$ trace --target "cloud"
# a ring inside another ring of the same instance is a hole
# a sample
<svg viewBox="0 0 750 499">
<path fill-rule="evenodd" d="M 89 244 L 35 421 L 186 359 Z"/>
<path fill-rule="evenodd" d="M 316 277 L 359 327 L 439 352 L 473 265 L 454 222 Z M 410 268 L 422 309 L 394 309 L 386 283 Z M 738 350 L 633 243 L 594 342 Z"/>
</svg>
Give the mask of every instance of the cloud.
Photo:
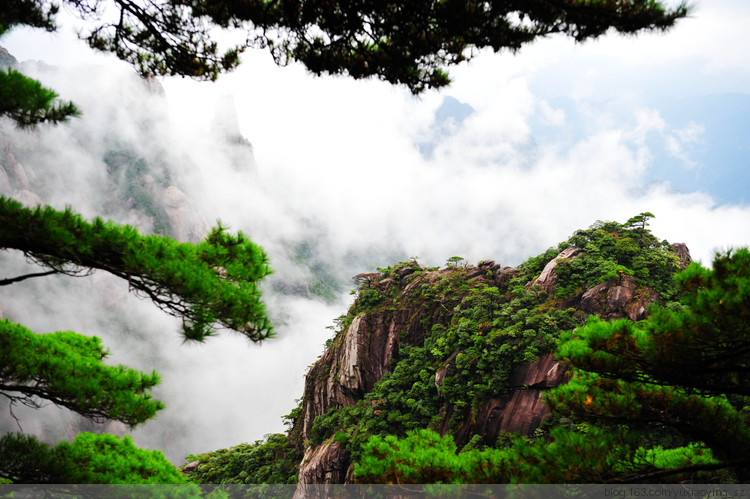
<svg viewBox="0 0 750 499">
<path fill-rule="evenodd" d="M 691 121 L 687 126 L 681 129 L 674 130 L 675 133 L 665 136 L 667 151 L 673 156 L 679 159 L 689 168 L 694 168 L 699 164 L 689 156 L 690 150 L 703 143 L 702 138 L 705 131 L 705 126 Z"/>
<path fill-rule="evenodd" d="M 565 113 L 563 109 L 554 109 L 546 100 L 541 100 L 539 103 L 539 108 L 541 112 L 543 121 L 546 124 L 554 126 L 561 126 L 565 124 Z"/>
</svg>

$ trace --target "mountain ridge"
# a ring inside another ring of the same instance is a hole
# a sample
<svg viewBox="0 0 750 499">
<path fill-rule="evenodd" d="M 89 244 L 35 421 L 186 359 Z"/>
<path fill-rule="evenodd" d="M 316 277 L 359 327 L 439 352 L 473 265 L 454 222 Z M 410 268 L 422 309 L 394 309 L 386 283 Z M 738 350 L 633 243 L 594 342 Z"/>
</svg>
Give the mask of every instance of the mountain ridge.
<svg viewBox="0 0 750 499">
<path fill-rule="evenodd" d="M 326 483 L 354 483 L 353 471 L 362 444 L 372 435 L 402 435 L 411 430 L 428 428 L 453 437 L 458 449 L 498 446 L 512 434 L 533 435 L 546 432 L 544 425 L 552 413 L 543 400 L 543 393 L 565 381 L 566 369 L 553 355 L 559 333 L 583 325 L 591 314 L 607 319 L 626 318 L 636 321 L 646 317 L 648 308 L 655 303 L 668 306 L 675 293 L 666 280 L 691 262 L 687 246 L 657 240 L 646 227 L 650 214 L 632 218 L 628 223 L 598 222 L 588 229 L 575 232 L 570 239 L 513 269 L 488 259 L 471 266 L 460 258 L 449 259 L 447 268 L 427 268 L 412 260 L 356 277 L 358 295 L 347 314 L 337 319 L 338 330 L 317 362 L 309 368 L 300 404 L 287 418 L 290 424 L 288 443 L 295 456 L 302 455 L 297 478 L 298 493 L 303 494 L 307 485 Z M 210 467 L 210 453 L 192 463 L 193 477 L 200 478 L 202 466 Z"/>
</svg>

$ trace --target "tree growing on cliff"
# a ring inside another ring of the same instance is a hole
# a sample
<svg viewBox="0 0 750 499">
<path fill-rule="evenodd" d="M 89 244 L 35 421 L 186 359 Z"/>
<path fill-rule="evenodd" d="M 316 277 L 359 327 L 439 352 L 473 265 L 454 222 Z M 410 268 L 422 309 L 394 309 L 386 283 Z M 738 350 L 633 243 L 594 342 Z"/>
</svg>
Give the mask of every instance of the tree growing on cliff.
<svg viewBox="0 0 750 499">
<path fill-rule="evenodd" d="M 163 236 L 143 236 L 129 226 L 121 226 L 96 218 L 90 223 L 70 210 L 58 211 L 49 207 L 30 209 L 11 199 L 0 197 L 0 246 L 21 251 L 29 260 L 47 268 L 45 272 L 0 280 L 0 285 L 7 285 L 24 279 L 52 274 L 81 275 L 96 269 L 103 270 L 128 281 L 131 291 L 149 298 L 165 312 L 183 318 L 183 332 L 187 340 L 202 340 L 213 333 L 216 324 L 238 331 L 254 341 L 262 341 L 273 332 L 256 282 L 270 273 L 267 256 L 262 249 L 247 239 L 241 232 L 235 235 L 230 234 L 220 225 L 212 230 L 200 244 L 179 243 Z"/>
<path fill-rule="evenodd" d="M 572 367 L 572 380 L 552 391 L 546 399 L 555 413 L 590 422 L 583 430 L 561 426 L 551 430 L 549 437 L 532 442 L 518 437 L 503 449 L 473 450 L 459 454 L 451 439 L 426 431 L 413 432 L 403 439 L 375 436 L 363 447 L 362 458 L 355 468 L 355 478 L 362 482 L 411 483 L 505 483 L 509 482 L 550 483 L 598 483 L 699 482 L 737 480 L 744 484 L 750 476 L 750 310 L 750 250 L 745 248 L 716 257 L 711 271 L 693 263 L 676 278 L 681 291 L 681 309 L 653 309 L 648 319 L 637 324 L 624 319 L 607 323 L 593 316 L 586 325 L 562 336 L 557 355 Z"/>
</svg>

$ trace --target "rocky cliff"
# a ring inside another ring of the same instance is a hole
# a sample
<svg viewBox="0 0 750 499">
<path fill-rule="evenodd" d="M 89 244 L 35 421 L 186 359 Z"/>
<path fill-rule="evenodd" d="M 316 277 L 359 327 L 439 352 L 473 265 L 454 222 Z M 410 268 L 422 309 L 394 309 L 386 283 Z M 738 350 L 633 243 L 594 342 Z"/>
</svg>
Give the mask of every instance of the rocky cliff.
<svg viewBox="0 0 750 499">
<path fill-rule="evenodd" d="M 509 433 L 529 435 L 539 432 L 551 412 L 542 399 L 545 391 L 565 381 L 566 371 L 553 354 L 558 332 L 580 326 L 591 313 L 606 319 L 625 318 L 643 320 L 652 304 L 671 299 L 668 279 L 691 260 L 685 245 L 659 243 L 649 234 L 630 231 L 624 226 L 612 223 L 576 233 L 584 238 L 582 247 L 569 245 L 578 237 L 514 269 L 486 260 L 475 266 L 451 266 L 444 269 L 424 268 L 414 261 L 360 276 L 359 295 L 326 351 L 308 372 L 303 396 L 290 435 L 290 443 L 305 455 L 300 465 L 298 492 L 303 493 L 306 484 L 351 483 L 359 446 L 373 434 L 402 434 L 411 429 L 427 427 L 452 435 L 459 449 L 468 446 L 495 446 Z M 637 251 L 616 251 L 621 240 L 639 243 Z"/>
</svg>

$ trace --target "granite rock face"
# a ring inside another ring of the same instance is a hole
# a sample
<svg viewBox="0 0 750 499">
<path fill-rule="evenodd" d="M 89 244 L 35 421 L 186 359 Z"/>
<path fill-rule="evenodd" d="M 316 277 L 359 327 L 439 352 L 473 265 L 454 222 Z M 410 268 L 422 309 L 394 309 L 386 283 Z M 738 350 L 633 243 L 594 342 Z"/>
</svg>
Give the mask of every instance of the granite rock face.
<svg viewBox="0 0 750 499">
<path fill-rule="evenodd" d="M 300 466 L 300 483 L 307 484 L 340 484 L 346 482 L 348 469 L 350 464 L 350 456 L 348 452 L 339 442 L 335 442 L 329 440 L 314 448 L 310 447 L 306 451 Z"/>
<path fill-rule="evenodd" d="M 6 48 L 0 46 L 0 67 L 5 67 L 9 66 L 11 67 L 16 66 L 18 62 L 16 58 L 11 54 L 9 52 Z"/>
<path fill-rule="evenodd" d="M 673 253 L 678 257 L 678 264 L 682 270 L 686 269 L 689 264 L 693 262 L 689 250 L 684 243 L 675 243 L 671 246 L 675 249 Z"/>
<path fill-rule="evenodd" d="M 570 247 L 562 251 L 558 256 L 547 263 L 539 277 L 537 278 L 528 285 L 530 287 L 537 286 L 546 292 L 550 293 L 554 290 L 557 279 L 555 269 L 561 259 L 571 260 L 583 252 L 580 248 Z"/>
<path fill-rule="evenodd" d="M 454 439 L 459 448 L 464 446 L 471 439 L 472 435 L 478 434 L 482 436 L 480 443 L 491 446 L 502 432 L 530 435 L 552 413 L 542 399 L 543 392 L 564 382 L 566 370 L 552 354 L 544 356 L 532 363 L 521 365 L 511 373 L 509 393 L 505 397 L 492 398 L 478 408 L 473 419 L 468 419 L 456 433 Z M 443 433 L 447 432 L 449 417 L 445 418 Z"/>
<path fill-rule="evenodd" d="M 348 452 L 332 437 L 317 446 L 306 446 L 315 418 L 334 408 L 356 405 L 393 366 L 391 359 L 398 358 L 399 349 L 406 345 L 422 346 L 427 334 L 424 324 L 449 321 L 449 315 L 439 307 L 428 307 L 416 300 L 410 299 L 410 293 L 425 285 L 433 285 L 449 275 L 453 269 L 427 270 L 412 266 L 395 268 L 387 277 L 372 280 L 367 284 L 393 297 L 398 306 L 365 311 L 354 317 L 349 326 L 338 335 L 333 344 L 311 368 L 307 375 L 300 416 L 290 434 L 290 442 L 304 452 L 305 456 L 300 466 L 298 494 L 304 494 L 305 486 L 312 484 L 352 483 L 353 465 Z M 460 449 L 476 435 L 480 435 L 480 444 L 492 445 L 502 432 L 531 435 L 552 412 L 543 400 L 544 392 L 566 382 L 566 371 L 553 354 L 547 354 L 532 362 L 519 365 L 511 371 L 507 392 L 487 400 L 457 424 L 451 423 L 453 408 L 446 405 L 441 411 L 442 434 L 453 428 L 454 441 Z M 633 278 L 625 275 L 585 290 L 558 305 L 562 310 L 572 307 L 586 314 L 596 314 L 605 319 L 628 318 L 635 321 L 645 318 L 650 305 L 658 300 L 658 294 L 652 289 L 638 285 Z M 518 271 L 510 267 L 503 267 L 490 259 L 464 269 L 466 279 L 505 289 Z M 557 280 L 555 269 L 561 259 L 573 259 L 583 254 L 580 248 L 567 248 L 547 264 L 539 276 L 528 283 L 526 287 L 536 286 L 553 296 Z M 453 352 L 435 371 L 434 383 L 439 389 L 455 367 L 457 352 Z M 683 268 L 691 261 L 689 253 L 684 245 L 673 246 Z"/>
<path fill-rule="evenodd" d="M 604 282 L 588 290 L 580 297 L 579 309 L 590 314 L 596 314 L 603 318 L 608 320 L 626 317 L 634 321 L 645 319 L 648 307 L 654 303 L 658 297 L 657 292 L 647 287 L 639 288 L 630 276 L 625 276 L 617 282 Z"/>
</svg>

